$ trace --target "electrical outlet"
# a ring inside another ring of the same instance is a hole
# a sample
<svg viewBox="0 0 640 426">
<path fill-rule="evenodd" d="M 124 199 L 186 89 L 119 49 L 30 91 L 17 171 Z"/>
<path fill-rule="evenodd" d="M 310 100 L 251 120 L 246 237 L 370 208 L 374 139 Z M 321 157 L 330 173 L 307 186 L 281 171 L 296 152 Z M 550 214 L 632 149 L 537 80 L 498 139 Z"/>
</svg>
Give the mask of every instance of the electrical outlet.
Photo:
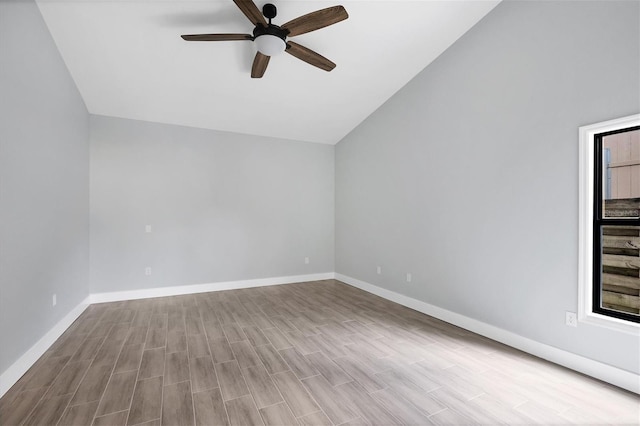
<svg viewBox="0 0 640 426">
<path fill-rule="evenodd" d="M 577 327 L 577 317 L 576 313 L 567 311 L 566 314 L 565 319 L 566 326 Z"/>
<path fill-rule="evenodd" d="M 52 299 L 52 306 L 56 306 L 57 302 L 57 295 L 55 294 L 53 294 Z"/>
<path fill-rule="evenodd" d="M 311 263 L 310 262 L 309 257 L 305 257 L 304 259 L 304 263 L 307 264 Z"/>
<path fill-rule="evenodd" d="M 407 273 L 406 276 L 406 282 L 410 283 L 411 281 L 412 283 L 412 275 L 411 273 Z"/>
<path fill-rule="evenodd" d="M 151 233 L 152 231 L 151 225 L 146 225 L 145 228 L 145 232 L 147 233 Z"/>
<path fill-rule="evenodd" d="M 381 275 L 382 271 L 382 270 L 381 266 L 377 266 L 377 274 L 380 275 Z"/>
<path fill-rule="evenodd" d="M 145 275 L 150 276 L 151 274 L 151 267 L 146 267 L 145 270 Z"/>
</svg>

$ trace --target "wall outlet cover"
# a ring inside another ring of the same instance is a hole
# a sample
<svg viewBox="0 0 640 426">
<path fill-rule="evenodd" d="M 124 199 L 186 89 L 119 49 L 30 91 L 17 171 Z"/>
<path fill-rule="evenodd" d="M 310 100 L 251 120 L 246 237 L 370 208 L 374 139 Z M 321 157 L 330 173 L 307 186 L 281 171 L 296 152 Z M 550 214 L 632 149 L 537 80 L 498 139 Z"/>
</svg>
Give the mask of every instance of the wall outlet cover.
<svg viewBox="0 0 640 426">
<path fill-rule="evenodd" d="M 577 316 L 575 312 L 571 312 L 567 311 L 565 317 L 565 322 L 567 326 L 576 327 L 577 327 Z"/>
</svg>

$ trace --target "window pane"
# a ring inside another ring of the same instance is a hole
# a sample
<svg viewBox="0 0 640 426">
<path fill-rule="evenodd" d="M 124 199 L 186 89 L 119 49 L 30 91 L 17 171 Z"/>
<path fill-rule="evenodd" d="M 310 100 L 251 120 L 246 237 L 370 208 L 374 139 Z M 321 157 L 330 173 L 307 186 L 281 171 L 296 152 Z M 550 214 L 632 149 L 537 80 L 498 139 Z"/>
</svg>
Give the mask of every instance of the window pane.
<svg viewBox="0 0 640 426">
<path fill-rule="evenodd" d="M 603 218 L 631 218 L 640 216 L 640 130 L 632 130 L 603 137 L 602 144 L 602 174 L 603 214 Z"/>
<path fill-rule="evenodd" d="M 602 252 L 601 307 L 607 309 L 634 314 L 640 316 L 640 226 L 602 226 Z"/>
</svg>

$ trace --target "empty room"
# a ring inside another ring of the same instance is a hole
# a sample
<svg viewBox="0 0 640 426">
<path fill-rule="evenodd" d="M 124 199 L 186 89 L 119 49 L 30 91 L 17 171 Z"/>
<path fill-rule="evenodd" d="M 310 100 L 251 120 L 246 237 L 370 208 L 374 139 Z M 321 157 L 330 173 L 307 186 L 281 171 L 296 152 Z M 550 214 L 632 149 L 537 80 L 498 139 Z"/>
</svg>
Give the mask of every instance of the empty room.
<svg viewBox="0 0 640 426">
<path fill-rule="evenodd" d="M 640 425 L 640 1 L 330 0 L 0 0 L 0 425 Z"/>
</svg>

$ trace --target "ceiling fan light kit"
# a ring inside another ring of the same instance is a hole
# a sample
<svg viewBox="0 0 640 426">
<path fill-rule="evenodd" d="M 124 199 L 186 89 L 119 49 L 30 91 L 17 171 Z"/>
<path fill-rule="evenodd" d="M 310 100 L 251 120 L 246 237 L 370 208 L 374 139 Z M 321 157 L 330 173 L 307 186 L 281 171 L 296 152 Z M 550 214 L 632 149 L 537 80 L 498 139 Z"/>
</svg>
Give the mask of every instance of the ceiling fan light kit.
<svg viewBox="0 0 640 426">
<path fill-rule="evenodd" d="M 271 20 L 277 16 L 276 6 L 268 3 L 264 5 L 262 14 L 252 0 L 233 0 L 238 7 L 254 25 L 253 35 L 249 34 L 206 34 L 184 35 L 180 36 L 187 41 L 215 41 L 250 40 L 256 43 L 257 51 L 252 67 L 251 78 L 261 78 L 266 70 L 270 57 L 278 55 L 284 51 L 301 60 L 326 71 L 330 71 L 335 68 L 336 64 L 319 54 L 301 45 L 287 40 L 287 38 L 314 31 L 347 19 L 348 15 L 343 6 L 335 6 L 323 9 L 304 15 L 279 26 L 272 24 Z"/>
<path fill-rule="evenodd" d="M 256 44 L 257 50 L 263 54 L 269 56 L 273 56 L 278 55 L 285 51 L 286 47 L 286 44 L 284 40 L 274 35 L 267 34 L 255 38 L 254 40 Z"/>
</svg>

